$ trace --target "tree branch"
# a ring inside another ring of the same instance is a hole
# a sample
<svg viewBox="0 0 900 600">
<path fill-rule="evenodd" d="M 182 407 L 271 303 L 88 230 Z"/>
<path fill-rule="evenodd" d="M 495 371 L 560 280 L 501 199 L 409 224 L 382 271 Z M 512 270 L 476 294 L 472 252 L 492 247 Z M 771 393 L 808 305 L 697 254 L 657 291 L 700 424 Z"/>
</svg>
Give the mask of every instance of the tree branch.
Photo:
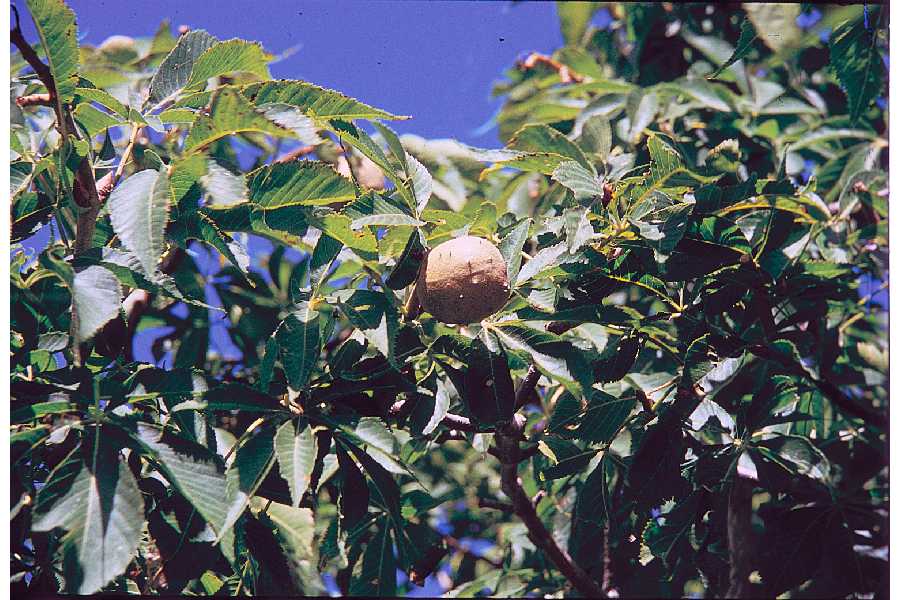
<svg viewBox="0 0 900 600">
<path fill-rule="evenodd" d="M 528 531 L 528 536 L 535 545 L 543 551 L 554 564 L 582 595 L 589 597 L 604 597 L 602 590 L 589 574 L 572 560 L 568 553 L 560 548 L 537 514 L 531 500 L 524 491 L 518 478 L 517 469 L 520 456 L 519 442 L 524 426 L 524 417 L 516 414 L 511 422 L 502 427 L 498 427 L 495 438 L 501 457 L 501 489 L 510 498 L 515 513 L 524 523 Z"/>
<path fill-rule="evenodd" d="M 752 524 L 752 502 L 753 482 L 736 474 L 729 497 L 727 519 L 727 532 L 730 568 L 729 580 L 730 584 L 726 596 L 730 598 L 746 598 L 754 596 L 752 585 L 749 580 L 749 576 L 752 571 L 752 558 L 754 554 L 754 544 Z"/>
</svg>

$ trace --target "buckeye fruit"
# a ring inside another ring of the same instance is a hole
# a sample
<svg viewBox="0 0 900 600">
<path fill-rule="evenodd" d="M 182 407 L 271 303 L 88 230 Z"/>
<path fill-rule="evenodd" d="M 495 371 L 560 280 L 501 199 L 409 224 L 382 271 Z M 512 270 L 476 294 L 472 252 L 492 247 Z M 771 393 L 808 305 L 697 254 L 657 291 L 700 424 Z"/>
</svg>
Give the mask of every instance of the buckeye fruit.
<svg viewBox="0 0 900 600">
<path fill-rule="evenodd" d="M 509 285 L 506 263 L 498 249 L 490 242 L 482 238 L 471 236 L 464 236 L 441 243 L 429 252 L 422 264 L 417 285 L 417 292 L 422 308 L 444 323 L 453 324 L 466 324 L 478 322 L 502 308 L 509 298 Z"/>
</svg>

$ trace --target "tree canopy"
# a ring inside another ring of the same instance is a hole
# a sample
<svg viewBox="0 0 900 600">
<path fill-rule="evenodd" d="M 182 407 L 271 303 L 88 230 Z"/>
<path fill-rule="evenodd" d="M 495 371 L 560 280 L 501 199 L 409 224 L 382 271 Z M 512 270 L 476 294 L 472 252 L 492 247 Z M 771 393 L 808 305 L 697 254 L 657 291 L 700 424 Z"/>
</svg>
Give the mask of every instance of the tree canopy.
<svg viewBox="0 0 900 600">
<path fill-rule="evenodd" d="M 884 105 L 888 12 L 877 6 L 658 4 L 558 3 L 564 46 L 550 55 L 524 53 L 493 88 L 504 104 L 493 120 L 503 147 L 481 148 L 394 132 L 391 123 L 410 118 L 305 81 L 271 79 L 272 54 L 254 41 L 216 38 L 200 28 L 174 32 L 166 21 L 148 38 L 113 37 L 96 47 L 79 41 L 75 14 L 60 0 L 26 0 L 27 12 L 13 14 L 11 92 L 11 567 L 13 596 L 43 592 L 241 595 L 403 595 L 418 586 L 450 596 L 803 597 L 887 593 L 887 113 Z M 510 296 L 500 310 L 477 323 L 446 325 L 421 307 L 416 289 L 422 262 L 436 245 L 468 234 L 491 242 L 505 261 Z M 26 40 L 20 23 L 32 18 L 38 37 Z M 34 249 L 36 232 L 50 241 Z"/>
</svg>

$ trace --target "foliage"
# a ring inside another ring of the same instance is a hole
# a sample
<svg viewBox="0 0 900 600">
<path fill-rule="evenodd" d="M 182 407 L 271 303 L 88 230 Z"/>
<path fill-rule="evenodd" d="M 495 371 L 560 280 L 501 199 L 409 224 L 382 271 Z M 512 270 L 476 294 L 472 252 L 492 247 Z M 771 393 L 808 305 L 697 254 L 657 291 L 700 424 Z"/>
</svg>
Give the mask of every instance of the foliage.
<svg viewBox="0 0 900 600">
<path fill-rule="evenodd" d="M 269 79 L 269 55 L 257 44 L 190 31 L 175 39 L 166 22 L 149 38 L 78 46 L 73 14 L 58 0 L 27 0 L 40 37 L 32 47 L 13 30 L 11 136 L 11 313 L 12 594 L 43 591 L 223 594 L 324 594 L 326 583 L 345 594 L 396 595 L 428 579 L 455 596 L 617 592 L 619 596 L 863 595 L 886 590 L 887 527 L 886 412 L 887 405 L 886 276 L 887 256 L 886 117 L 882 107 L 886 15 L 877 7 L 821 7 L 822 21 L 801 30 L 799 5 L 757 5 L 729 12 L 698 4 L 559 5 L 566 46 L 549 57 L 523 59 L 494 90 L 505 101 L 495 120 L 504 148 L 489 150 L 394 133 L 387 123 L 402 117 L 307 82 Z M 480 323 L 451 327 L 412 310 L 415 276 L 427 248 L 466 233 L 490 239 L 506 258 L 513 293 L 503 309 Z M 368 189 L 335 170 L 344 153 L 383 172 L 387 185 Z M 29 237 L 49 229 L 51 242 L 29 256 Z M 136 339 L 152 337 L 152 361 L 135 355 Z M 472 538 L 491 541 L 486 553 L 469 548 Z M 223 331 L 239 358 L 222 354 Z M 781 36 L 758 28 L 779 23 Z"/>
</svg>

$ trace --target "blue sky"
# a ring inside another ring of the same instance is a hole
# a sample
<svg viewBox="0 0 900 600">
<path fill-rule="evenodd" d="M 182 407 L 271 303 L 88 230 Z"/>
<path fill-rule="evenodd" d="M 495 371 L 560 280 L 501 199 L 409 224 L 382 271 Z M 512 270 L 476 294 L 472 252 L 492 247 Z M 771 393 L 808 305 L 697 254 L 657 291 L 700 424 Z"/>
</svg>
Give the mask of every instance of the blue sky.
<svg viewBox="0 0 900 600">
<path fill-rule="evenodd" d="M 235 0 L 157 0 L 149 3 L 120 0 L 67 0 L 78 17 L 79 32 L 83 43 L 98 44 L 111 35 L 152 35 L 162 18 L 169 18 L 174 28 L 182 24 L 204 29 L 221 39 L 236 37 L 261 42 L 268 51 L 277 55 L 297 46 L 296 52 L 271 66 L 273 77 L 302 79 L 337 90 L 394 113 L 414 116 L 412 120 L 396 124 L 396 130 L 432 137 L 455 137 L 472 145 L 499 146 L 495 129 L 477 137 L 475 130 L 488 121 L 500 103 L 490 99 L 491 86 L 523 51 L 549 52 L 563 45 L 554 2 L 477 2 L 269 0 L 257 3 Z"/>
</svg>

